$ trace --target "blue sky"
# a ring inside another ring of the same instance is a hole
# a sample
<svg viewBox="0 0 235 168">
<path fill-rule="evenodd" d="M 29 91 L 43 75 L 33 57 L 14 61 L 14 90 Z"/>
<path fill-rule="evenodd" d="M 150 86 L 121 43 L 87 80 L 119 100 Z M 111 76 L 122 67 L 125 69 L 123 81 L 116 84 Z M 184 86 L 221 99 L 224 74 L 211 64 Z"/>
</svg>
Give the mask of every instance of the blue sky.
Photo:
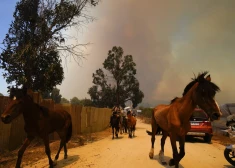
<svg viewBox="0 0 235 168">
<path fill-rule="evenodd" d="M 0 5 L 0 40 L 1 44 L 3 39 L 4 39 L 6 33 L 7 33 L 12 20 L 13 20 L 13 13 L 15 9 L 15 7 L 17 0 L 1 0 Z M 2 72 L 4 71 L 0 70 L 0 93 L 7 95 L 7 85 L 5 81 L 5 79 L 3 79 L 2 74 Z M 3 45 L 0 45 L 1 48 L 2 46 Z M 1 49 L 0 50 L 1 52 Z"/>
</svg>

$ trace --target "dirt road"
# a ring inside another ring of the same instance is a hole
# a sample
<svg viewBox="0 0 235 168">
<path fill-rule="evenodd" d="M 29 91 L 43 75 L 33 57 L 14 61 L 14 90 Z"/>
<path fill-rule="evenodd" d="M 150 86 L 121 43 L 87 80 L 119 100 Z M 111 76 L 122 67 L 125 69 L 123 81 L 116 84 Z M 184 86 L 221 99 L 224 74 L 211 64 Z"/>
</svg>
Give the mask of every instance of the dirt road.
<svg viewBox="0 0 235 168">
<path fill-rule="evenodd" d="M 70 149 L 68 151 L 69 156 L 67 160 L 63 160 L 63 153 L 62 151 L 56 167 L 77 168 L 145 168 L 149 168 L 154 167 L 158 168 L 165 167 L 170 167 L 161 165 L 158 160 L 158 154 L 160 146 L 160 136 L 156 136 L 155 155 L 153 160 L 149 159 L 148 153 L 149 153 L 151 144 L 150 140 L 150 136 L 145 133 L 146 129 L 150 130 L 150 125 L 142 123 L 139 119 L 137 125 L 136 136 L 132 139 L 128 138 L 127 134 L 122 135 L 117 139 L 112 140 L 111 135 L 102 140 L 96 142 L 90 143 L 84 146 L 76 148 Z M 211 144 L 207 144 L 202 141 L 198 140 L 195 142 L 186 142 L 186 155 L 180 163 L 180 168 L 228 168 L 232 167 L 224 158 L 223 154 L 224 146 L 216 143 Z M 48 167 L 48 162 L 47 158 L 46 158 L 24 168 L 36 168 Z M 165 158 L 167 163 L 172 156 L 172 153 L 169 139 L 168 137 L 165 146 Z"/>
</svg>

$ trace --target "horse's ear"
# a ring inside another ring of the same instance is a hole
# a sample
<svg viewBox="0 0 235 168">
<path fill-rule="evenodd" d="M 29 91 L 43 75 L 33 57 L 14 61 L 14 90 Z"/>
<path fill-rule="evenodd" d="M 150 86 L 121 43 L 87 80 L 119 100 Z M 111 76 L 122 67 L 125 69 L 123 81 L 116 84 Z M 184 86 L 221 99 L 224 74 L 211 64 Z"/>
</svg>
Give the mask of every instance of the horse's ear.
<svg viewBox="0 0 235 168">
<path fill-rule="evenodd" d="M 209 74 L 205 79 L 206 79 L 206 80 L 211 82 L 211 78 Z"/>
</svg>

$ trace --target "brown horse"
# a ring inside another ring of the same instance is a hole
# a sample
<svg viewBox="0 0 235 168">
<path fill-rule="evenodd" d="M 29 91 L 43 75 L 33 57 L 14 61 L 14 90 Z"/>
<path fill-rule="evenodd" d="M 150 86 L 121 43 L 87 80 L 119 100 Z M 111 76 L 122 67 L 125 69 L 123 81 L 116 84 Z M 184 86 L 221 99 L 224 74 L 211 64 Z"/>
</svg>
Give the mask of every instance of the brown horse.
<svg viewBox="0 0 235 168">
<path fill-rule="evenodd" d="M 151 140 L 152 144 L 151 149 L 149 155 L 150 158 L 153 158 L 154 154 L 154 149 L 155 137 L 158 127 L 161 127 L 163 131 L 161 142 L 161 149 L 159 154 L 160 160 L 161 158 L 162 163 L 165 163 L 164 158 L 164 148 L 165 140 L 169 134 L 170 138 L 173 154 L 173 159 L 169 160 L 169 165 L 171 166 L 175 165 L 175 168 L 178 168 L 180 160 L 184 157 L 185 153 L 185 136 L 190 129 L 190 123 L 189 119 L 192 114 L 194 109 L 197 105 L 205 111 L 208 115 L 210 117 L 211 121 L 215 120 L 219 120 L 220 116 L 222 115 L 219 108 L 217 103 L 214 99 L 216 92 L 220 90 L 218 86 L 211 82 L 211 78 L 209 74 L 205 79 L 205 75 L 209 72 L 203 72 L 196 77 L 188 84 L 184 90 L 183 97 L 181 98 L 174 98 L 170 105 L 162 105 L 156 106 L 153 112 L 152 119 L 152 132 L 148 133 L 152 135 Z M 180 141 L 179 142 L 180 149 L 179 154 L 177 149 L 176 140 Z"/>
<path fill-rule="evenodd" d="M 132 115 L 130 111 L 128 111 L 127 114 L 127 127 L 129 134 L 129 138 L 131 138 L 135 136 L 136 122 L 137 121 L 135 117 Z"/>
<path fill-rule="evenodd" d="M 13 120 L 22 113 L 24 118 L 25 124 L 25 130 L 27 134 L 27 137 L 22 146 L 18 152 L 18 157 L 16 165 L 16 168 L 20 168 L 21 163 L 24 152 L 36 135 L 43 139 L 45 147 L 45 151 L 47 155 L 49 160 L 49 164 L 51 168 L 56 165 L 56 161 L 59 157 L 60 150 L 64 147 L 64 158 L 67 159 L 67 152 L 66 143 L 70 140 L 72 133 L 72 123 L 70 114 L 64 110 L 50 110 L 33 102 L 33 98 L 29 96 L 26 88 L 18 89 L 12 88 L 10 91 L 10 101 L 5 110 L 1 116 L 2 121 L 6 124 L 10 123 Z M 61 139 L 60 146 L 58 151 L 55 157 L 55 162 L 52 161 L 50 153 L 49 140 L 49 134 L 55 131 L 57 132 Z"/>
<path fill-rule="evenodd" d="M 121 123 L 120 125 L 120 120 L 121 116 L 117 113 L 119 112 L 113 112 L 113 113 L 110 119 L 110 123 L 112 128 L 112 136 L 113 134 L 112 139 L 114 139 L 114 133 L 117 139 L 118 137 L 118 135 L 120 128 Z"/>
</svg>

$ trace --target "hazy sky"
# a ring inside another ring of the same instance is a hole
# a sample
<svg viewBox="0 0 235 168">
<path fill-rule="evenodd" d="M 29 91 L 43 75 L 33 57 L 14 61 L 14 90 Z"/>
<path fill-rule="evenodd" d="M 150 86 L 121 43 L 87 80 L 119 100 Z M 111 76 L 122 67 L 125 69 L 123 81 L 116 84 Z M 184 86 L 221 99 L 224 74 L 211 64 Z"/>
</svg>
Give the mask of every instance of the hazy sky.
<svg viewBox="0 0 235 168">
<path fill-rule="evenodd" d="M 114 46 L 121 46 L 124 50 L 124 54 L 132 54 L 137 66 L 137 77 L 140 83 L 140 88 L 145 94 L 144 102 L 153 104 L 159 100 L 169 100 L 176 96 L 181 96 L 184 88 L 190 81 L 193 76 L 193 72 L 197 74 L 199 71 L 209 70 L 213 81 L 221 88 L 221 92 L 217 94 L 216 98 L 219 103 L 234 102 L 235 90 L 234 84 L 235 82 L 234 74 L 235 56 L 235 10 L 234 12 L 235 1 L 231 0 L 177 0 L 173 1 L 161 0 L 149 0 L 145 1 L 129 0 L 103 0 L 99 5 L 91 10 L 90 14 L 96 17 L 96 21 L 89 24 L 81 30 L 71 30 L 67 33 L 80 39 L 81 43 L 85 43 L 89 42 L 93 43 L 85 51 L 90 55 L 83 59 L 80 66 L 68 59 L 67 68 L 65 66 L 65 79 L 60 87 L 61 93 L 65 98 L 70 99 L 75 96 L 79 98 L 90 98 L 87 94 L 88 88 L 92 86 L 92 74 L 96 69 L 101 68 L 104 60 L 107 56 L 108 51 Z M 0 13 L 0 40 L 6 32 L 10 21 L 1 21 L 9 15 L 12 16 L 11 11 L 5 11 L 4 14 Z M 0 76 L 0 92 L 6 94 L 6 86 L 5 81 Z M 8 6 L 14 10 L 14 3 L 9 5 L 3 4 L 8 1 L 4 0 L 0 2 L 0 11 Z"/>
</svg>

